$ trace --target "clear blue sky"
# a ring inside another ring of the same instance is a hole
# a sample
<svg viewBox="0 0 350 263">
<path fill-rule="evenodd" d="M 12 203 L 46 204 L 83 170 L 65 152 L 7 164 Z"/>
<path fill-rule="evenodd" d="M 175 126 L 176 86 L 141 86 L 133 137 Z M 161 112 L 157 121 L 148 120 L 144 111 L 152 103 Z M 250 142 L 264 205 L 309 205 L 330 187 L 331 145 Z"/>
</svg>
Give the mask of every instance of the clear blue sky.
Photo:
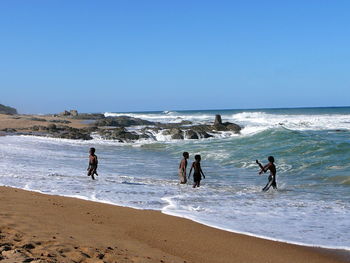
<svg viewBox="0 0 350 263">
<path fill-rule="evenodd" d="M 334 0 L 247 1 L 163 0 L 85 1 L 57 0 L 1 0 L 0 8 L 0 103 L 16 107 L 23 113 L 48 113 L 71 109 L 87 112 L 199 109 L 322 106 L 345 106 L 350 104 L 350 1 Z"/>
</svg>

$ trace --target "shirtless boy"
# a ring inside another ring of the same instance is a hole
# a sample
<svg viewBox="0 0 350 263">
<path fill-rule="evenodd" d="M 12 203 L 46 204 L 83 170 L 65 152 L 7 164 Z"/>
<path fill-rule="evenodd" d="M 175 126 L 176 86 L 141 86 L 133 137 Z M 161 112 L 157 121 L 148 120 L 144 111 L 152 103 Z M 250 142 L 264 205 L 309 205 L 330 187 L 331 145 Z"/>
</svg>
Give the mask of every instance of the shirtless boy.
<svg viewBox="0 0 350 263">
<path fill-rule="evenodd" d="M 93 180 L 95 180 L 94 174 L 96 174 L 98 176 L 97 172 L 98 160 L 96 155 L 95 154 L 95 148 L 90 148 L 89 154 L 90 152 L 89 159 L 89 165 L 87 171 L 88 169 L 88 173 L 87 175 L 92 177 Z"/>
<path fill-rule="evenodd" d="M 200 182 L 202 178 L 202 174 L 204 179 L 205 177 L 205 176 L 201 168 L 200 162 L 201 160 L 201 156 L 199 155 L 195 155 L 195 160 L 192 164 L 189 174 L 188 178 L 190 178 L 193 169 L 194 171 L 193 177 L 194 181 L 193 188 L 198 187 L 200 187 Z"/>
<path fill-rule="evenodd" d="M 267 165 L 263 166 L 262 165 L 257 159 L 256 162 L 259 166 L 261 170 L 260 170 L 259 174 L 265 173 L 269 170 L 270 170 L 270 174 L 268 178 L 269 181 L 268 182 L 264 188 L 263 187 L 262 191 L 268 191 L 271 186 L 275 189 L 277 189 L 276 176 L 276 168 L 274 164 L 274 158 L 273 156 L 269 156 L 268 159 L 269 163 Z"/>
<path fill-rule="evenodd" d="M 180 181 L 180 184 L 186 184 L 187 180 L 186 174 L 187 164 L 187 160 L 189 157 L 189 153 L 187 152 L 183 152 L 183 158 L 180 163 L 179 166 L 179 173 L 178 173 Z"/>
</svg>

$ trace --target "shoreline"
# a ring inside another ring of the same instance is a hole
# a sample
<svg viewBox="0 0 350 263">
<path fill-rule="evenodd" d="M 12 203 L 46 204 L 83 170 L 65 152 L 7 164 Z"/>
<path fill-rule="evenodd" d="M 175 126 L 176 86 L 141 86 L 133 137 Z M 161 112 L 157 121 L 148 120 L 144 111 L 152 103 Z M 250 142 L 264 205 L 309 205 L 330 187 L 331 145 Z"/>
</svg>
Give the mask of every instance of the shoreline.
<svg viewBox="0 0 350 263">
<path fill-rule="evenodd" d="M 218 229 L 204 225 L 182 217 L 166 215 L 160 211 L 135 209 L 98 202 L 83 200 L 78 198 L 44 194 L 36 192 L 1 186 L 0 188 L 1 222 L 0 231 L 6 228 L 22 232 L 23 236 L 27 235 L 41 238 L 41 243 L 52 242 L 52 233 L 56 233 L 55 242 L 64 247 L 71 246 L 66 241 L 72 241 L 70 237 L 75 236 L 74 241 L 79 245 L 96 244 L 104 246 L 121 245 L 133 255 L 134 261 L 124 261 L 128 262 L 249 262 L 350 262 L 350 254 L 348 250 L 338 250 L 314 247 L 309 247 L 274 241 Z M 68 252 L 60 253 L 56 252 L 58 259 L 65 253 L 67 259 Z M 114 258 L 119 256 L 107 251 L 106 254 Z M 80 261 L 84 262 L 104 262 L 102 261 Z M 144 257 L 141 261 L 135 258 Z M 94 256 L 89 252 L 90 259 Z M 151 257 L 150 261 L 146 257 Z M 94 217 L 90 218 L 92 213 Z M 85 235 L 89 233 L 94 235 Z"/>
<path fill-rule="evenodd" d="M 50 196 L 54 196 L 68 198 L 72 198 L 74 199 L 97 203 L 110 205 L 118 207 L 133 209 L 141 211 L 152 211 L 159 212 L 162 214 L 183 219 L 189 220 L 195 223 L 215 229 L 235 234 L 243 235 L 251 237 L 265 240 L 293 245 L 318 249 L 324 249 L 329 250 L 342 251 L 345 253 L 349 253 L 350 258 L 350 248 L 346 247 L 330 247 L 314 244 L 300 243 L 271 237 L 259 235 L 253 233 L 240 231 L 238 230 L 234 230 L 223 227 L 218 226 L 198 220 L 179 214 L 168 212 L 164 212 L 163 210 L 151 209 L 146 209 L 118 204 L 102 200 L 92 200 L 87 198 L 83 196 L 67 195 L 62 195 L 45 193 L 39 190 L 35 190 L 19 188 L 12 186 L 4 186 L 0 185 L 0 188 L 5 187 L 31 192 L 37 193 Z"/>
</svg>

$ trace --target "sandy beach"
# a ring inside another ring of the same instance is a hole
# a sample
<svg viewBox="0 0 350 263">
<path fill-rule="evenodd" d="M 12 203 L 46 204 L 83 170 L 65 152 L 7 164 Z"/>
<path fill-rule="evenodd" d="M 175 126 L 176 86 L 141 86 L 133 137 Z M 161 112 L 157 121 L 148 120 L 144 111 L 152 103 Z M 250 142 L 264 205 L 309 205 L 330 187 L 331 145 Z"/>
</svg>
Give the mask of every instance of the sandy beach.
<svg viewBox="0 0 350 263">
<path fill-rule="evenodd" d="M 5 129 L 20 129 L 23 131 L 27 131 L 31 127 L 36 125 L 47 126 L 53 123 L 49 121 L 57 120 L 70 122 L 63 125 L 75 128 L 82 128 L 90 126 L 84 123 L 80 120 L 64 117 L 66 116 L 57 116 L 57 117 L 46 115 L 24 115 L 20 114 L 14 115 L 0 114 L 0 130 Z"/>
<path fill-rule="evenodd" d="M 1 186 L 0 191 L 1 223 L 0 227 L 1 235 L 1 262 L 8 262 L 175 262 L 196 262 L 200 263 L 227 262 L 282 262 L 286 263 L 291 262 L 350 262 L 349 252 L 306 247 L 271 241 L 219 230 L 196 223 L 189 220 L 166 215 L 156 211 L 133 209 L 72 198 L 48 195 Z"/>
</svg>

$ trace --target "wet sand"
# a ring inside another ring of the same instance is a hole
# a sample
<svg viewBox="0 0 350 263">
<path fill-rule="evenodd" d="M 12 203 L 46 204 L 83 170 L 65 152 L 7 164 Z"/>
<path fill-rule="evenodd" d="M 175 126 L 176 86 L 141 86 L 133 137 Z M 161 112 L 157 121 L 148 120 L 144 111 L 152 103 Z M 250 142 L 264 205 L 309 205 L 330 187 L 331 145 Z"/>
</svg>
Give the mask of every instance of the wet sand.
<svg viewBox="0 0 350 263">
<path fill-rule="evenodd" d="M 165 215 L 157 211 L 139 210 L 65 197 L 47 195 L 5 187 L 0 187 L 0 256 L 1 262 L 102 262 L 169 262 L 224 263 L 247 262 L 251 263 L 276 262 L 290 263 L 307 262 L 311 263 L 336 262 L 350 262 L 349 252 L 306 247 L 277 242 L 224 231 L 205 226 L 186 219 Z"/>
</svg>

